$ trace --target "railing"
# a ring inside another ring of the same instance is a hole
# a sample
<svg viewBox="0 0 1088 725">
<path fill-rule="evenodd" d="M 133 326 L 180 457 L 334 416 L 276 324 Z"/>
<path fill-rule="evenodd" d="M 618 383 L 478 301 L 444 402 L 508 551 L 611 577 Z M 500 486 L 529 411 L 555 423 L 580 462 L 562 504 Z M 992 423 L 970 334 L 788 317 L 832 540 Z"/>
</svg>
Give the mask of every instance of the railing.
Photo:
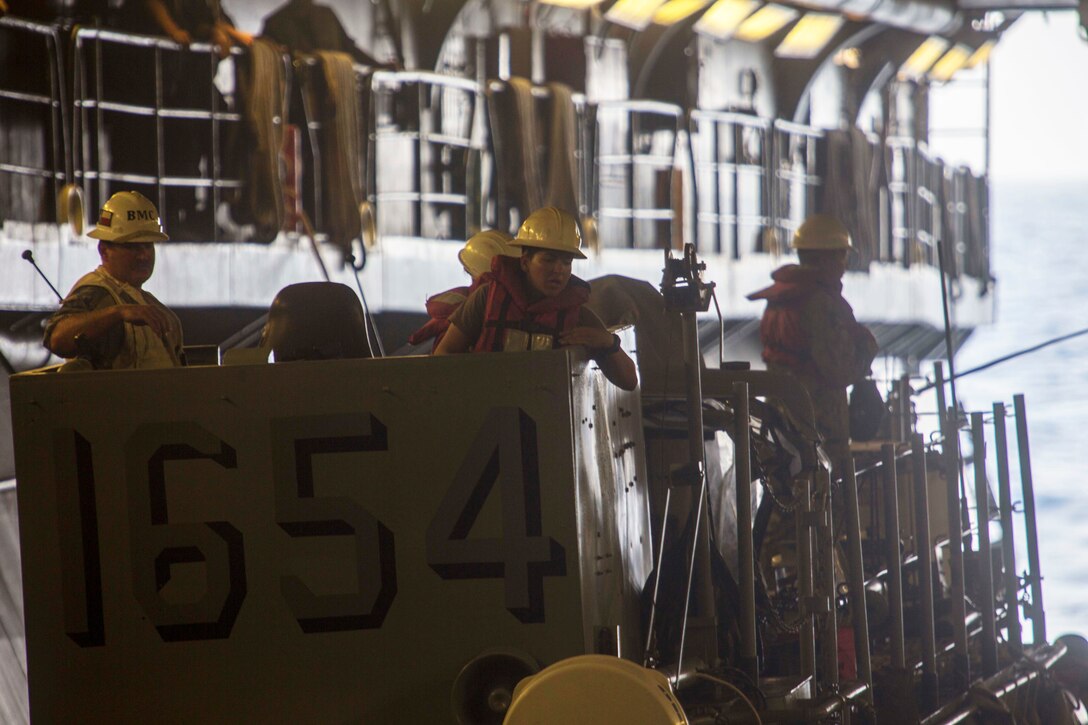
<svg viewBox="0 0 1088 725">
<path fill-rule="evenodd" d="M 74 95 L 73 104 L 76 114 L 75 179 L 82 184 L 88 209 L 97 209 L 114 191 L 135 188 L 156 201 L 162 220 L 172 235 L 188 240 L 217 241 L 220 235 L 214 217 L 223 199 L 223 190 L 242 186 L 228 159 L 228 133 L 236 133 L 240 115 L 228 110 L 214 82 L 220 60 L 215 46 L 196 42 L 185 48 L 166 39 L 85 28 L 76 32 L 73 48 Z"/>
<path fill-rule="evenodd" d="M 227 212 L 247 214 L 232 204 L 234 192 L 252 190 L 240 164 L 254 144 L 231 95 L 221 95 L 212 79 L 224 70 L 214 46 L 196 43 L 185 49 L 165 39 L 81 28 L 70 42 L 73 118 L 66 118 L 68 80 L 63 71 L 69 51 L 55 28 L 4 17 L 0 22 L 6 49 L 34 47 L 42 63 L 10 65 L 0 74 L 0 117 L 5 128 L 34 136 L 35 143 L 0 144 L 0 217 L 34 223 L 55 221 L 53 201 L 64 182 L 81 183 L 89 214 L 117 189 L 139 189 L 156 201 L 169 232 L 175 239 L 217 241 L 253 239 Z M 785 254 L 791 236 L 803 219 L 826 203 L 829 135 L 807 126 L 738 113 L 694 110 L 652 101 L 590 103 L 572 96 L 574 134 L 564 127 L 573 190 L 537 177 L 533 193 L 572 200 L 583 218 L 595 219 L 603 248 L 664 248 L 690 235 L 702 253 L 738 260 L 753 254 Z M 358 118 L 351 144 L 332 137 L 332 115 L 318 113 L 328 83 L 314 60 L 302 60 L 284 73 L 287 88 L 304 88 L 310 108 L 289 111 L 289 120 L 306 128 L 301 151 L 287 160 L 301 162 L 304 178 L 286 180 L 284 195 L 304 198 L 316 230 L 347 244 L 358 229 L 356 204 L 367 199 L 375 216 L 377 233 L 461 241 L 483 226 L 515 229 L 532 197 L 523 186 L 562 156 L 550 153 L 551 133 L 536 133 L 533 149 L 504 149 L 509 165 L 499 163 L 496 125 L 484 87 L 472 80 L 430 73 L 356 70 L 350 100 Z M 884 180 L 850 178 L 855 191 L 838 200 L 840 214 L 855 210 L 866 251 L 855 268 L 864 269 L 870 260 L 903 265 L 937 265 L 937 240 L 943 240 L 949 274 L 989 279 L 986 182 L 964 170 L 950 170 L 913 139 L 891 138 L 872 149 L 883 158 Z M 533 120 L 546 125 L 552 88 L 532 87 Z M 355 193 L 349 209 L 340 185 L 326 171 L 348 169 Z M 840 138 L 835 147 L 838 159 L 860 140 Z M 300 230 L 290 213 L 284 230 Z"/>
<path fill-rule="evenodd" d="M 771 201 L 776 236 L 773 240 L 781 251 L 786 247 L 793 234 L 808 215 L 817 209 L 817 196 L 822 180 L 818 173 L 818 147 L 823 138 L 822 132 L 806 126 L 777 120 L 772 127 L 773 151 L 771 159 L 773 170 Z M 764 251 L 777 251 L 772 248 Z"/>
<path fill-rule="evenodd" d="M 382 71 L 374 74 L 371 83 L 373 122 L 369 170 L 370 200 L 377 210 L 378 233 L 462 240 L 481 225 L 483 211 L 480 199 L 482 186 L 481 173 L 484 167 L 487 114 L 482 88 L 474 81 L 431 73 Z"/>
<path fill-rule="evenodd" d="M 772 222 L 768 183 L 771 153 L 769 139 L 773 128 L 770 121 L 752 116 L 725 112 L 693 111 L 691 115 L 690 137 L 693 150 L 696 199 L 696 245 L 702 254 L 717 253 L 737 260 L 749 254 L 766 251 L 765 242 Z"/>
<path fill-rule="evenodd" d="M 0 160 L 0 219 L 12 219 L 30 223 L 55 221 L 54 200 L 71 175 L 66 162 L 69 145 L 65 78 L 60 31 L 57 27 L 41 25 L 9 17 L 0 17 Z"/>
<path fill-rule="evenodd" d="M 676 230 L 674 179 L 677 167 L 677 143 L 683 129 L 684 112 L 679 106 L 649 101 L 602 102 L 596 106 L 596 120 L 593 130 L 596 141 L 592 170 L 592 188 L 599 236 L 603 247 L 662 249 L 671 247 Z"/>
</svg>

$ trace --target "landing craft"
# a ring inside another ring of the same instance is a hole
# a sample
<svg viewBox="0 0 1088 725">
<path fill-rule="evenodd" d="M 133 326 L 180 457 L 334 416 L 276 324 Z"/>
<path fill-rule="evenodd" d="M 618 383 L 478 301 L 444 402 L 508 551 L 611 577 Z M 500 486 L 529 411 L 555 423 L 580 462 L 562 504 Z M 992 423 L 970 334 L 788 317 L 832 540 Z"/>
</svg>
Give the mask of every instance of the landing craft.
<svg viewBox="0 0 1088 725">
<path fill-rule="evenodd" d="M 1045 671 L 1065 650 L 1046 643 L 1037 555 L 1024 582 L 977 564 L 998 546 L 982 542 L 989 483 L 957 485 L 956 435 L 931 450 L 917 443 L 905 401 L 857 478 L 861 495 L 836 508 L 797 387 L 760 371 L 700 368 L 695 343 L 717 357 L 718 324 L 704 314 L 701 335 L 688 307 L 682 333 L 640 307 L 610 321 L 637 325 L 625 342 L 640 357 L 640 392 L 617 392 L 575 351 L 470 358 L 295 361 L 132 373 L 28 373 L 11 379 L 12 411 L 18 468 L 31 715 L 38 721 L 243 721 L 490 722 L 573 712 L 632 721 L 611 696 L 677 722 L 843 719 L 869 711 L 938 723 L 971 718 L 980 690 L 1040 709 L 1061 698 Z M 176 243 L 163 248 L 153 290 L 181 311 L 191 343 L 223 343 L 225 362 L 248 361 L 272 296 L 288 283 L 321 278 L 359 284 L 387 341 L 399 343 L 426 295 L 462 282 L 454 256 L 461 241 L 479 227 L 511 228 L 542 200 L 577 211 L 597 250 L 580 275 L 616 272 L 658 283 L 662 251 L 694 243 L 707 270 L 680 278 L 717 280 L 729 351 L 749 347 L 758 310 L 742 300 L 787 253 L 783 242 L 812 211 L 838 214 L 865 244 L 847 280 L 848 292 L 890 357 L 931 358 L 943 342 L 941 278 L 958 294 L 954 343 L 991 317 L 986 178 L 939 161 L 927 149 L 928 88 L 983 57 L 1021 12 L 1007 4 L 873 3 L 865 7 L 745 6 L 723 27 L 736 3 L 637 3 L 365 3 L 340 14 L 356 39 L 387 69 L 346 68 L 356 84 L 330 84 L 332 61 L 284 56 L 265 46 L 236 54 L 234 94 L 212 90 L 215 49 L 119 33 L 78 17 L 79 28 L 0 18 L 6 53 L 29 53 L 37 63 L 3 63 L 0 97 L 12 134 L 0 144 L 0 179 L 8 190 L 0 248 L 5 355 L 21 370 L 42 363 L 34 331 L 54 302 L 34 275 L 12 273 L 29 245 L 62 290 L 95 263 L 81 224 L 113 191 L 136 187 L 155 200 Z M 1034 647 L 1018 647 L 1020 593 L 1030 598 Z M 239 24 L 256 31 L 267 7 L 227 3 Z M 1003 479 L 997 497 L 1004 531 L 1013 512 Z M 251 118 L 240 103 L 255 96 L 272 105 Z M 250 167 L 231 166 L 227 149 L 245 149 Z M 1026 414 L 1020 401 L 1016 441 L 1026 446 Z M 758 17 L 784 20 L 760 38 Z M 178 64 L 202 69 L 175 83 Z M 964 506 L 982 513 L 963 531 Z M 832 29 L 818 44 L 810 27 Z M 1001 426 L 993 447 L 1010 444 Z"/>
</svg>

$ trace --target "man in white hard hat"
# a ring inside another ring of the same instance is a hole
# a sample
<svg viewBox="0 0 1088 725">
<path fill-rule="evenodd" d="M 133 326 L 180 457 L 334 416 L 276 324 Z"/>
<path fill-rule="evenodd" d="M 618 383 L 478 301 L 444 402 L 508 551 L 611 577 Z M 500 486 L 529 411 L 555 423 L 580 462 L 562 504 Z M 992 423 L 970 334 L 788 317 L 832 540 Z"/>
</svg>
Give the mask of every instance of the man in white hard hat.
<svg viewBox="0 0 1088 725">
<path fill-rule="evenodd" d="M 867 377 L 878 348 L 872 333 L 856 320 L 851 307 L 842 295 L 842 281 L 852 244 L 848 230 L 834 217 L 818 214 L 807 218 L 794 235 L 792 246 L 797 252 L 800 265 L 788 264 L 772 272 L 774 284 L 747 296 L 751 300 L 764 299 L 768 303 L 761 322 L 762 357 L 770 370 L 795 374 L 806 386 L 814 404 L 817 427 L 836 472 L 841 473 L 849 454 L 849 421 L 846 388 Z"/>
<path fill-rule="evenodd" d="M 43 344 L 60 357 L 85 359 L 96 369 L 162 368 L 181 365 L 183 340 L 180 321 L 175 314 L 142 287 L 155 270 L 155 243 L 169 239 L 162 229 L 155 204 L 137 192 L 125 191 L 114 194 L 102 207 L 96 227 L 87 235 L 99 240 L 100 266 L 77 281 L 58 310 L 46 324 Z"/>
<path fill-rule="evenodd" d="M 494 257 L 489 278 L 451 315 L 448 332 L 434 352 L 439 355 L 466 352 L 491 352 L 537 350 L 576 345 L 585 346 L 610 381 L 627 391 L 637 387 L 637 373 L 633 362 L 621 348 L 619 338 L 607 330 L 599 318 L 583 306 L 591 290 L 588 283 L 572 275 L 572 260 L 586 258 L 581 249 L 581 235 L 576 221 L 570 214 L 555 207 L 545 207 L 530 214 L 520 227 L 517 235 L 509 244 L 522 250 L 519 258 Z"/>
<path fill-rule="evenodd" d="M 513 238 L 508 233 L 498 230 L 490 229 L 479 232 L 468 239 L 457 255 L 464 270 L 472 280 L 471 286 L 456 287 L 429 297 L 426 302 L 426 311 L 431 319 L 424 325 L 409 336 L 408 341 L 411 345 L 418 345 L 433 339 L 433 349 L 437 347 L 445 335 L 450 323 L 449 318 L 488 277 L 495 256 L 520 257 L 520 250 L 509 245 Z"/>
</svg>

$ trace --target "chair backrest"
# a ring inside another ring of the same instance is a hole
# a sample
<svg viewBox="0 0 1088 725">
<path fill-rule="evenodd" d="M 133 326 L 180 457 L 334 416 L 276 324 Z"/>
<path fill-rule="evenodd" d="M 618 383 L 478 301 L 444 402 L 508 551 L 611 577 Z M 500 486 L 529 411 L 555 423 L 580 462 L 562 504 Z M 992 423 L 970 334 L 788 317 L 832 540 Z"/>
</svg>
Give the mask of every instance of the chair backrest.
<svg viewBox="0 0 1088 725">
<path fill-rule="evenodd" d="M 272 303 L 260 345 L 272 348 L 276 362 L 307 360 L 372 357 L 363 310 L 356 294 L 347 285 L 331 282 L 308 282 L 289 285 L 278 293 Z"/>
</svg>

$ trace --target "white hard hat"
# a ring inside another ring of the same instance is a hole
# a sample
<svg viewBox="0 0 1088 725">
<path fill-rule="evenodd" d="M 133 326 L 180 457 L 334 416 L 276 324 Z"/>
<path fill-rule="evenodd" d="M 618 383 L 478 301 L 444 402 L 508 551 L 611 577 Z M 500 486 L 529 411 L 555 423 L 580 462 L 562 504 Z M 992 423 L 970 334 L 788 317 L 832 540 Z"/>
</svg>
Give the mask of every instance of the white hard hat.
<svg viewBox="0 0 1088 725">
<path fill-rule="evenodd" d="M 481 231 L 469 238 L 458 254 L 458 258 L 465 270 L 474 278 L 488 272 L 491 268 L 491 261 L 493 257 L 499 255 L 503 256 L 516 257 L 520 256 L 519 250 L 510 246 L 511 235 L 500 230 L 491 229 Z"/>
<path fill-rule="evenodd" d="M 170 238 L 163 232 L 157 209 L 153 203 L 139 192 L 131 191 L 122 191 L 111 196 L 102 207 L 95 229 L 88 233 L 89 237 L 112 243 L 140 243 L 166 241 Z"/>
<path fill-rule="evenodd" d="M 834 250 L 851 249 L 853 245 L 848 230 L 839 220 L 832 216 L 823 214 L 813 214 L 805 219 L 793 236 L 792 248 L 798 250 Z"/>
<path fill-rule="evenodd" d="M 576 219 L 567 212 L 555 207 L 544 207 L 531 213 L 521 225 L 515 238 L 510 244 L 514 246 L 552 250 L 570 254 L 579 259 L 587 259 L 581 248 L 582 237 Z"/>
</svg>

